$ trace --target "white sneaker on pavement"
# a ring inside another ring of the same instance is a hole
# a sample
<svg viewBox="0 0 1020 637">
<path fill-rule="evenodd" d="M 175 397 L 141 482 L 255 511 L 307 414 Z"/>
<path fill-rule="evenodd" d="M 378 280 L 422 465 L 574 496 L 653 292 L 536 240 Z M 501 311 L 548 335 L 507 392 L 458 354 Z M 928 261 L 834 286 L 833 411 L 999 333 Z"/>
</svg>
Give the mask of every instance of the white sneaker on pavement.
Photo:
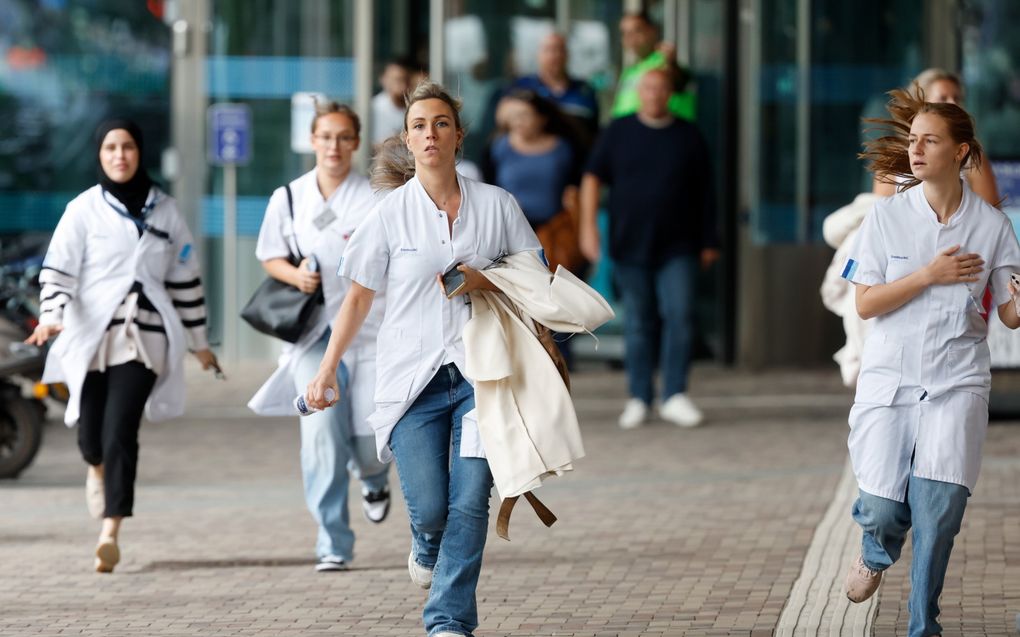
<svg viewBox="0 0 1020 637">
<path fill-rule="evenodd" d="M 641 426 L 648 418 L 648 405 L 641 400 L 636 398 L 631 398 L 626 404 L 624 409 L 618 420 L 618 424 L 621 429 L 633 429 Z"/>
<path fill-rule="evenodd" d="M 447 631 L 437 633 L 431 637 L 464 637 L 464 635 Z"/>
<path fill-rule="evenodd" d="M 321 557 L 315 567 L 316 572 L 328 572 L 343 571 L 348 569 L 348 565 L 342 557 L 335 555 L 326 555 L 328 556 Z"/>
<path fill-rule="evenodd" d="M 408 561 L 408 570 L 411 581 L 420 588 L 427 589 L 431 587 L 433 571 L 425 566 L 418 564 L 414 557 L 413 551 L 409 554 Z"/>
<path fill-rule="evenodd" d="M 678 426 L 691 428 L 699 426 L 703 421 L 703 414 L 684 393 L 677 393 L 668 398 L 661 406 L 659 410 L 659 414 L 661 418 Z"/>
</svg>

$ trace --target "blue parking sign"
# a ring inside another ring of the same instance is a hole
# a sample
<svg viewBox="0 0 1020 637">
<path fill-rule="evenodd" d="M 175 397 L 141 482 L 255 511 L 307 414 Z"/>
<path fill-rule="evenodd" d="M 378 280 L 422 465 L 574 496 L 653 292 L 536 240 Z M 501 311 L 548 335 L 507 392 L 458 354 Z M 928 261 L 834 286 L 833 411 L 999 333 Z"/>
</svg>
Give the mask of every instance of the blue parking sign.
<svg viewBox="0 0 1020 637">
<path fill-rule="evenodd" d="M 217 103 L 208 107 L 208 120 L 209 160 L 213 165 L 242 164 L 248 163 L 251 158 L 251 112 L 247 104 Z"/>
</svg>

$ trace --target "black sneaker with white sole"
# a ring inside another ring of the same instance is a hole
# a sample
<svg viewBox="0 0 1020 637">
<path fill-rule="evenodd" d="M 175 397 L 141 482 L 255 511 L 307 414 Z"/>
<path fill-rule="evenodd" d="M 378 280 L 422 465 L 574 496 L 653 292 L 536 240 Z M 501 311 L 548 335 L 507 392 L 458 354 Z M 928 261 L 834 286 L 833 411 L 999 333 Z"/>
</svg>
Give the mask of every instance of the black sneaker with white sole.
<svg viewBox="0 0 1020 637">
<path fill-rule="evenodd" d="M 390 506 L 390 493 L 388 487 L 384 486 L 379 491 L 363 491 L 363 497 L 362 504 L 365 517 L 370 522 L 378 524 L 384 521 L 388 514 Z"/>
<path fill-rule="evenodd" d="M 348 569 L 348 565 L 342 557 L 334 555 L 326 555 L 328 556 L 321 557 L 316 565 L 315 570 L 318 572 L 324 572 L 343 571 Z"/>
</svg>

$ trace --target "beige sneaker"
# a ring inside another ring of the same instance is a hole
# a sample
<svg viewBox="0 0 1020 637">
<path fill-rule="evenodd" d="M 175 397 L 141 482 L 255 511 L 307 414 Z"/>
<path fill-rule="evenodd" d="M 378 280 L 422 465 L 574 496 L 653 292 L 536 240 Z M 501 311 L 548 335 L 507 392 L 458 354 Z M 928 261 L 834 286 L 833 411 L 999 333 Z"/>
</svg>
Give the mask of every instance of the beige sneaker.
<svg viewBox="0 0 1020 637">
<path fill-rule="evenodd" d="M 120 559 L 120 552 L 115 538 L 109 537 L 101 537 L 95 549 L 95 560 L 94 564 L 96 572 L 105 573 L 111 573 Z"/>
<path fill-rule="evenodd" d="M 102 477 L 94 477 L 92 468 L 90 466 L 87 470 L 85 485 L 87 509 L 91 517 L 98 519 L 102 519 L 105 508 L 104 481 Z"/>
<path fill-rule="evenodd" d="M 882 577 L 882 571 L 874 571 L 866 566 L 860 555 L 850 567 L 846 581 L 846 595 L 851 602 L 860 603 L 870 598 L 876 591 L 881 583 Z"/>
</svg>

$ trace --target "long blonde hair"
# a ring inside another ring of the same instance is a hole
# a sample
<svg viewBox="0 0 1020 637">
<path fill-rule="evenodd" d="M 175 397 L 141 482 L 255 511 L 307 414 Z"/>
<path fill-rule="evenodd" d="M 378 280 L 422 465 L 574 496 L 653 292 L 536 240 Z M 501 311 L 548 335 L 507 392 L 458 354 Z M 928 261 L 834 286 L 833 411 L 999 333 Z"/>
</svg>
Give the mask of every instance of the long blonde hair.
<svg viewBox="0 0 1020 637">
<path fill-rule="evenodd" d="M 425 79 L 416 86 L 414 90 L 405 97 L 405 109 L 402 133 L 391 136 L 382 142 L 377 151 L 370 173 L 370 183 L 375 190 L 391 190 L 403 185 L 415 175 L 415 166 L 414 159 L 404 140 L 407 133 L 407 114 L 411 106 L 416 102 L 428 99 L 438 99 L 446 103 L 452 110 L 456 131 L 464 131 L 460 117 L 461 101 L 455 98 L 438 83 Z"/>
<path fill-rule="evenodd" d="M 965 110 L 955 104 L 925 102 L 923 89 L 915 82 L 911 90 L 897 89 L 889 92 L 890 100 L 886 106 L 891 118 L 865 118 L 864 122 L 876 125 L 874 129 L 880 131 L 883 135 L 864 144 L 865 150 L 857 156 L 868 162 L 867 168 L 874 174 L 877 181 L 898 185 L 900 190 L 906 190 L 921 183 L 913 174 L 910 166 L 908 137 L 913 120 L 921 113 L 935 114 L 946 122 L 950 137 L 957 144 L 967 143 L 969 149 L 961 162 L 961 168 L 968 166 L 972 168 L 980 167 L 983 157 L 983 150 L 976 138 L 973 119 Z"/>
</svg>

